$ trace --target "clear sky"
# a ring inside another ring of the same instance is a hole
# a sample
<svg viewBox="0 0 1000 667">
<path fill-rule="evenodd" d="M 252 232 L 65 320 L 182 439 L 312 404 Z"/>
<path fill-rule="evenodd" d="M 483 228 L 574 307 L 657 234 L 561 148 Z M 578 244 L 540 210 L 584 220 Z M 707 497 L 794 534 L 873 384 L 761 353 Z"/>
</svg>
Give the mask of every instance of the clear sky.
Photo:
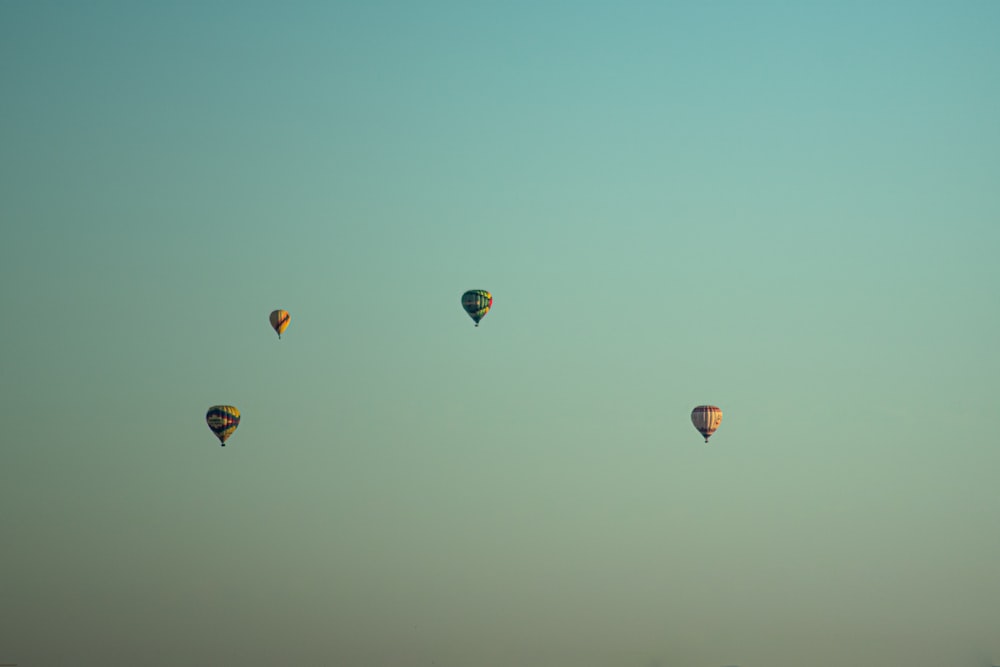
<svg viewBox="0 0 1000 667">
<path fill-rule="evenodd" d="M 979 666 L 1000 660 L 1000 439 L 997 428 L 1000 363 L 1000 2 L 392 2 L 5 2 L 0 5 L 0 300 L 8 316 L 0 338 L 0 660 L 28 667 L 75 665 L 316 665 L 478 667 Z M 207 407 L 236 404 L 243 422 L 223 450 L 203 421 Z M 495 306 L 477 330 L 458 304 L 462 291 L 491 289 Z M 692 407 L 719 404 L 724 423 L 707 446 L 689 422 Z M 289 309 L 292 323 L 280 342 L 266 321 L 272 308 Z"/>
</svg>

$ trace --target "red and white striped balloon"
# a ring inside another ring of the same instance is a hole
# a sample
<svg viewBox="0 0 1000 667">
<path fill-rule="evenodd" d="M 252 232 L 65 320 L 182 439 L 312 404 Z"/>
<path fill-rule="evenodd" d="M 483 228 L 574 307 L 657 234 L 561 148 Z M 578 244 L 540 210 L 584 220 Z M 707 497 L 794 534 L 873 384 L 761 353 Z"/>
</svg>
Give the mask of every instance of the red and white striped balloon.
<svg viewBox="0 0 1000 667">
<path fill-rule="evenodd" d="M 717 430 L 722 420 L 722 412 L 719 407 L 711 405 L 702 405 L 694 408 L 691 414 L 691 420 L 696 429 L 703 435 L 707 443 L 712 434 Z"/>
</svg>

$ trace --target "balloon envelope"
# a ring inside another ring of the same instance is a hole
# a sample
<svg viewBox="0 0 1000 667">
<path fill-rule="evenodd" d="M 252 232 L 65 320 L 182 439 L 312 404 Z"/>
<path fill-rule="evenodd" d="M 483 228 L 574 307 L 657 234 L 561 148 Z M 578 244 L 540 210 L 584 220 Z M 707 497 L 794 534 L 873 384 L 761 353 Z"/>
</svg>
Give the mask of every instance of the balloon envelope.
<svg viewBox="0 0 1000 667">
<path fill-rule="evenodd" d="M 711 405 L 702 405 L 694 408 L 691 414 L 691 420 L 696 429 L 704 436 L 706 443 L 722 422 L 722 412 L 719 407 Z"/>
<path fill-rule="evenodd" d="M 473 320 L 478 328 L 480 320 L 489 312 L 492 305 L 493 299 L 491 293 L 485 290 L 469 290 L 462 295 L 461 302 L 463 308 Z"/>
<path fill-rule="evenodd" d="M 271 325 L 278 335 L 279 339 L 287 327 L 290 322 L 290 316 L 288 312 L 284 310 L 275 310 L 270 313 L 269 320 Z"/>
<path fill-rule="evenodd" d="M 227 405 L 217 405 L 210 407 L 206 414 L 206 421 L 209 427 L 218 438 L 223 447 L 227 439 L 233 434 L 240 422 L 240 412 L 236 407 Z"/>
</svg>

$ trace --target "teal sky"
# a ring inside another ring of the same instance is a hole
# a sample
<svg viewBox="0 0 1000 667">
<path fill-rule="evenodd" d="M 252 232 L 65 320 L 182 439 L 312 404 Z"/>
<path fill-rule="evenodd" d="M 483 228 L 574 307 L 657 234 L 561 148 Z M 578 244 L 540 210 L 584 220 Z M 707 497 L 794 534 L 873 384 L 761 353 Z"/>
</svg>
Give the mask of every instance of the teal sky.
<svg viewBox="0 0 1000 667">
<path fill-rule="evenodd" d="M 980 667 L 1000 660 L 1000 439 L 997 434 L 1000 321 L 1000 2 L 443 2 L 415 2 L 0 3 L 0 294 L 8 318 L 0 336 L 0 661 L 22 665 L 317 665 L 477 667 L 749 667 L 836 666 Z M 203 421 L 207 407 L 236 404 L 243 422 L 223 450 Z M 462 291 L 490 289 L 495 306 L 477 330 L 458 304 Z M 719 404 L 725 420 L 706 446 L 688 417 L 699 403 Z M 272 308 L 289 309 L 292 324 L 279 342 L 266 320 Z"/>
</svg>

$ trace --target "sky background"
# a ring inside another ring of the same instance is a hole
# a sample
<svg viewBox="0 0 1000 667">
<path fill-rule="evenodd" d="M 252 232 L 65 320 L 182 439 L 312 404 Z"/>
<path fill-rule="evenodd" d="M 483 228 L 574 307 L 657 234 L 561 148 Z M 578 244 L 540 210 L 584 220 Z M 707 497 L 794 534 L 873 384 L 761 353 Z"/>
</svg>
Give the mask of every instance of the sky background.
<svg viewBox="0 0 1000 667">
<path fill-rule="evenodd" d="M 997 434 L 1000 320 L 1000 2 L 428 2 L 2 2 L 0 10 L 0 302 L 8 316 L 0 338 L 0 661 L 31 667 L 74 665 L 304 665 L 518 667 L 751 667 L 834 666 L 980 667 L 1000 660 L 1000 439 Z M 223 450 L 204 422 L 208 406 L 235 404 L 243 421 Z M 725 419 L 708 446 L 689 423 L 692 407 L 719 404 Z M 471 288 L 492 290 L 495 306 L 477 330 L 458 301 Z M 266 318 L 275 307 L 290 310 L 292 323 L 279 342 Z"/>
</svg>

